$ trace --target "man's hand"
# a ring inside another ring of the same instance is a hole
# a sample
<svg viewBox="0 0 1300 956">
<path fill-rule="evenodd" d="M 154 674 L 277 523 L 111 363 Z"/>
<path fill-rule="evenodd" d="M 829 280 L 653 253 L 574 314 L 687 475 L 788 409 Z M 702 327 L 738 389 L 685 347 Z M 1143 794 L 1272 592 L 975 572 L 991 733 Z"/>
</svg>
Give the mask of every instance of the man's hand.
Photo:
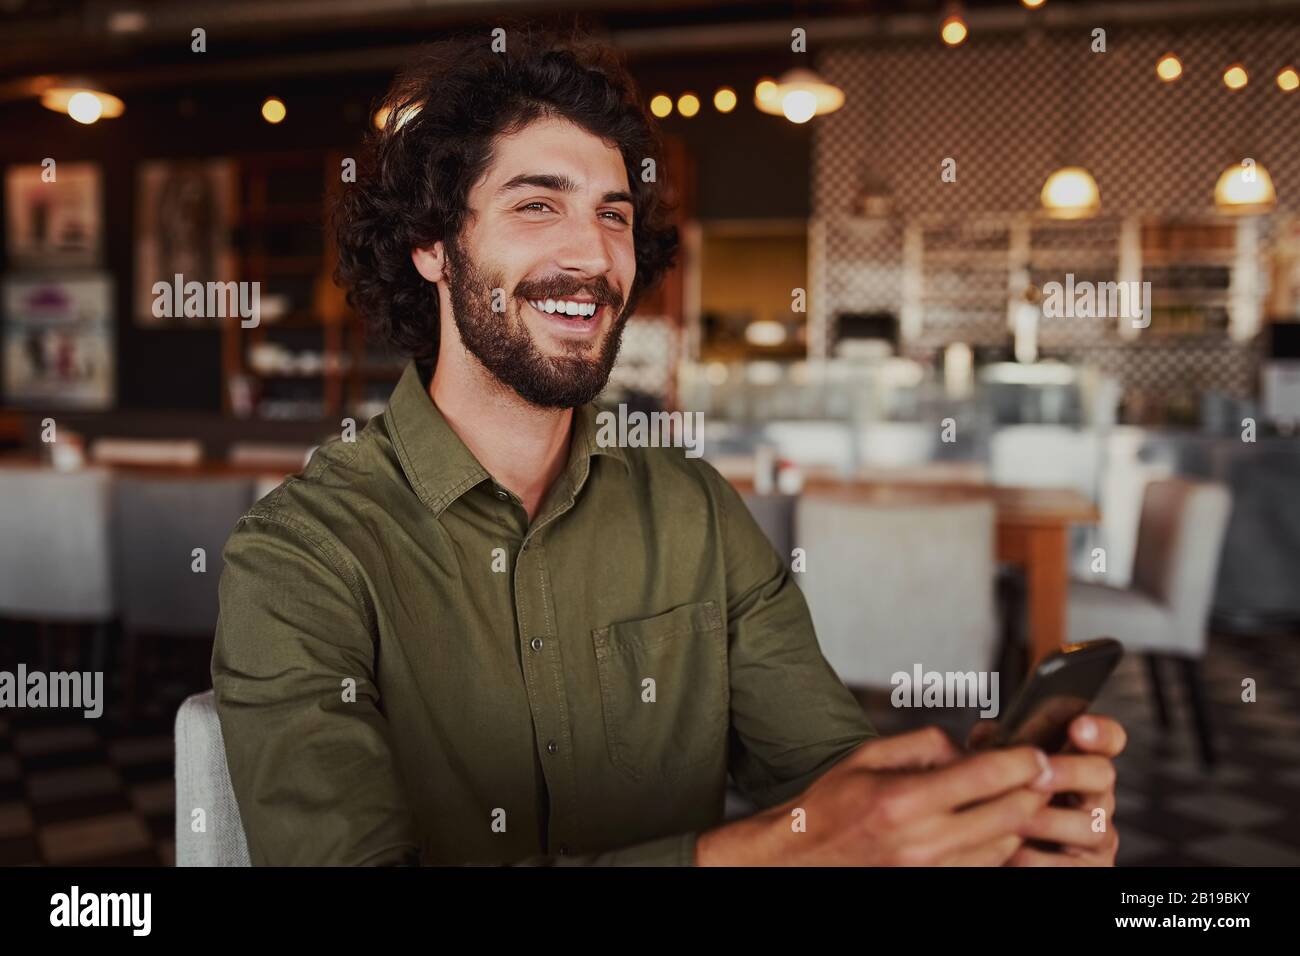
<svg viewBox="0 0 1300 956">
<path fill-rule="evenodd" d="M 1061 845 L 1061 852 L 1047 852 L 1024 845 L 1007 863 L 1014 866 L 1114 866 L 1119 838 L 1114 822 L 1116 774 L 1112 759 L 1123 751 L 1127 738 L 1122 726 L 1111 718 L 1095 715 L 1085 715 L 1074 719 L 1069 728 L 1070 743 L 1079 753 L 1063 753 L 1049 758 L 1053 768 L 1052 791 L 1070 795 L 1070 806 L 1049 805 L 1042 808 L 1020 832 L 1027 839 L 1049 840 Z"/>
<path fill-rule="evenodd" d="M 1017 747 L 973 755 L 964 754 L 936 727 L 866 742 L 832 767 L 797 798 L 748 818 L 699 835 L 696 861 L 701 865 L 956 865 L 997 866 L 1006 863 L 1022 846 L 1022 834 L 1056 789 L 1047 757 L 1034 747 Z"/>
<path fill-rule="evenodd" d="M 1025 844 L 1009 859 L 1008 866 L 1113 866 L 1118 848 L 1118 834 L 1113 818 L 1115 807 L 1114 785 L 1116 776 L 1112 759 L 1124 750 L 1127 734 L 1115 719 L 1097 715 L 1083 715 L 1070 722 L 1067 751 L 1049 758 L 1053 771 L 1051 788 L 1057 796 L 1030 819 L 1019 834 L 1027 840 L 1037 839 L 1057 843 L 1061 849 L 1057 853 Z M 967 741 L 972 747 L 991 735 L 994 721 L 983 721 L 976 725 Z"/>
</svg>

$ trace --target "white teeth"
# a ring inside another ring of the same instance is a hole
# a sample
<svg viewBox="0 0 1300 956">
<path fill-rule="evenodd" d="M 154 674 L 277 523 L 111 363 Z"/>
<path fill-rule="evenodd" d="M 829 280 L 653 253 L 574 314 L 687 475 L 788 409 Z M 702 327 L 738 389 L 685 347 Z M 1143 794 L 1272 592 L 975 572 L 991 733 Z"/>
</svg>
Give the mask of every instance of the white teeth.
<svg viewBox="0 0 1300 956">
<path fill-rule="evenodd" d="M 591 317 L 595 314 L 599 306 L 595 303 L 578 302 L 570 300 L 561 300 L 547 299 L 545 300 L 527 300 L 534 308 L 551 314 L 557 313 L 573 316 Z"/>
</svg>

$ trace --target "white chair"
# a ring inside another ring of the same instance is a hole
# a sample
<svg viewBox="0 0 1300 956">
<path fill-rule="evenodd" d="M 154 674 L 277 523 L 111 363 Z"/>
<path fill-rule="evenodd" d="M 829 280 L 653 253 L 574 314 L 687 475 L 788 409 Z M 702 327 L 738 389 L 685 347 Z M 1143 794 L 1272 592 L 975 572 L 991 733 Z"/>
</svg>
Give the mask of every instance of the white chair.
<svg viewBox="0 0 1300 956">
<path fill-rule="evenodd" d="M 1174 464 L 1167 461 L 1146 461 L 1141 454 L 1149 436 L 1145 429 L 1132 426 L 1119 426 L 1109 430 L 1105 438 L 1105 459 L 1100 488 L 1100 544 L 1104 547 L 1106 556 L 1105 582 L 1118 587 L 1127 587 L 1131 582 L 1131 575 L 1145 487 L 1150 481 L 1171 477 L 1174 471 Z M 1097 581 L 1090 565 L 1083 579 Z"/>
<path fill-rule="evenodd" d="M 934 459 L 939 445 L 939 431 L 933 424 L 906 422 L 874 421 L 859 428 L 856 433 L 858 463 L 862 466 L 881 468 L 901 468 L 925 465 Z"/>
<path fill-rule="evenodd" d="M 853 466 L 853 440 L 851 430 L 847 424 L 836 421 L 770 421 L 762 428 L 762 440 L 777 447 L 779 455 L 805 468 L 822 466 L 842 475 L 851 474 Z"/>
<path fill-rule="evenodd" d="M 0 616 L 39 621 L 42 663 L 48 669 L 50 650 L 48 624 L 92 626 L 91 670 L 105 670 L 107 625 L 116 615 L 110 535 L 111 517 L 111 473 L 98 467 L 64 473 L 43 467 L 0 467 Z"/>
<path fill-rule="evenodd" d="M 176 866 L 195 866 L 247 867 L 251 865 L 246 839 L 229 775 L 221 729 L 212 690 L 186 698 L 178 710 L 175 725 Z M 199 818 L 203 821 L 202 832 L 195 832 Z"/>
<path fill-rule="evenodd" d="M 890 688 L 892 675 L 901 670 L 910 675 L 918 662 L 925 671 L 988 671 L 995 666 L 998 638 L 994 593 L 995 555 L 995 506 L 987 499 L 886 505 L 804 496 L 796 505 L 795 546 L 806 550 L 807 570 L 795 576 L 808 602 L 823 654 L 846 685 L 867 688 Z"/>
<path fill-rule="evenodd" d="M 1097 431 L 1056 425 L 1027 424 L 1004 427 L 997 430 L 990 439 L 990 470 L 992 482 L 998 485 L 1029 487 L 1062 487 L 1076 489 L 1093 501 L 1097 500 L 1100 474 L 1101 442 Z"/>
<path fill-rule="evenodd" d="M 143 663 L 142 646 L 146 639 L 189 637 L 211 642 L 219 611 L 218 587 L 221 574 L 223 548 L 239 519 L 254 504 L 252 478 L 231 476 L 120 474 L 114 479 L 112 495 L 116 583 L 124 643 L 122 710 L 125 720 L 133 720 Z M 205 571 L 195 573 L 193 549 L 202 548 L 205 555 Z"/>
<path fill-rule="evenodd" d="M 1231 508 L 1231 494 L 1226 486 L 1216 483 L 1171 479 L 1150 482 L 1145 489 L 1130 588 L 1119 588 L 1100 583 L 1071 582 L 1066 626 L 1070 642 L 1105 636 L 1118 638 L 1128 651 L 1145 654 L 1160 726 L 1169 727 L 1168 713 L 1160 673 L 1160 661 L 1165 658 L 1178 659 L 1192 713 L 1202 760 L 1208 768 L 1215 760 L 1198 663 L 1206 651 L 1206 624 L 1215 588 L 1218 567 Z"/>
<path fill-rule="evenodd" d="M 991 436 L 989 448 L 991 481 L 1001 486 L 1070 488 L 1076 490 L 1095 503 L 1100 500 L 1103 446 L 1102 436 L 1097 430 L 1048 424 L 1026 424 L 1001 427 Z M 1097 540 L 1098 530 L 1092 527 L 1071 528 L 1070 554 L 1073 569 L 1082 573 L 1088 568 L 1092 549 Z"/>
</svg>

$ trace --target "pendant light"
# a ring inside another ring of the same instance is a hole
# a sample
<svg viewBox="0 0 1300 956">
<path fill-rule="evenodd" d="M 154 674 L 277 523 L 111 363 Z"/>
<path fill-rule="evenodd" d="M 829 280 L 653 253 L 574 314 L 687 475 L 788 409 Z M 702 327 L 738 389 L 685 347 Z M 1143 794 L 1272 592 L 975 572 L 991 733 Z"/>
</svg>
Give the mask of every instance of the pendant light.
<svg viewBox="0 0 1300 956">
<path fill-rule="evenodd" d="M 792 43 L 788 61 L 790 66 L 775 82 L 766 78 L 755 87 L 755 105 L 761 111 L 770 115 L 781 115 L 793 123 L 804 124 L 816 116 L 825 115 L 839 109 L 846 99 L 842 89 L 828 82 L 812 69 L 801 64 L 808 63 L 810 55 L 805 48 L 796 51 Z M 796 5 L 791 30 L 793 36 L 795 24 L 809 22 L 803 2 Z"/>
<path fill-rule="evenodd" d="M 1057 169 L 1049 175 L 1042 188 L 1040 196 L 1043 209 L 1050 217 L 1060 219 L 1083 219 L 1096 215 L 1100 208 L 1100 192 L 1094 177 L 1087 169 L 1079 166 L 1065 166 Z"/>
<path fill-rule="evenodd" d="M 1080 165 L 1067 163 L 1053 171 L 1046 179 L 1040 193 L 1040 201 L 1043 212 L 1051 218 L 1073 220 L 1089 218 L 1096 215 L 1100 209 L 1101 201 L 1099 187 L 1091 172 Z M 1065 122 L 1069 124 L 1065 152 L 1068 158 L 1077 155 L 1078 87 L 1077 67 L 1072 66 L 1072 74 L 1066 87 L 1067 91 Z M 1071 58 L 1071 63 L 1076 62 L 1078 58 Z"/>
<path fill-rule="evenodd" d="M 1239 216 L 1250 216 L 1268 212 L 1276 205 L 1276 194 L 1272 178 L 1267 169 L 1249 153 L 1258 145 L 1255 120 L 1252 103 L 1259 98 L 1248 90 L 1237 95 L 1245 97 L 1235 115 L 1238 148 L 1245 147 L 1236 154 L 1247 158 L 1234 161 L 1221 171 L 1214 188 L 1215 207 L 1222 213 Z M 1245 123 L 1244 138 L 1239 124 Z"/>
<path fill-rule="evenodd" d="M 838 87 L 825 81 L 820 75 L 809 69 L 798 67 L 786 72 L 773 83 L 760 84 L 755 93 L 755 104 L 760 111 L 773 115 L 783 115 L 792 122 L 801 124 L 817 116 L 825 115 L 838 109 L 843 105 L 845 98 L 843 91 Z"/>
<path fill-rule="evenodd" d="M 63 113 L 80 123 L 88 126 L 102 118 L 116 118 L 124 113 L 124 104 L 121 99 L 100 89 L 91 80 L 70 78 L 42 90 L 40 99 L 41 105 L 53 111 Z"/>
<path fill-rule="evenodd" d="M 1216 206 L 1221 212 L 1238 215 L 1250 215 L 1268 212 L 1276 204 L 1276 193 L 1270 174 L 1263 166 L 1257 163 L 1240 162 L 1229 165 L 1220 175 L 1215 185 L 1214 196 Z"/>
</svg>

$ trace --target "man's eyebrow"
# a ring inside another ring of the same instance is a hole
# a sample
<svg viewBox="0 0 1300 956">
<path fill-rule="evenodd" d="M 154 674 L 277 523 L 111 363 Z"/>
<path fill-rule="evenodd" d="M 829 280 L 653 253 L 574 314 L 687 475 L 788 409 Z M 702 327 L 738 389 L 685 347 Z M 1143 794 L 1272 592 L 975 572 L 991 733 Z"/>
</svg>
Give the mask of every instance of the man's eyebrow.
<svg viewBox="0 0 1300 956">
<path fill-rule="evenodd" d="M 498 189 L 498 195 L 524 188 L 541 188 L 559 192 L 577 192 L 578 186 L 571 178 L 564 174 L 533 173 L 516 175 Z M 603 195 L 601 201 L 605 203 L 625 202 L 631 204 L 635 203 L 632 196 L 628 191 L 609 191 Z"/>
</svg>

